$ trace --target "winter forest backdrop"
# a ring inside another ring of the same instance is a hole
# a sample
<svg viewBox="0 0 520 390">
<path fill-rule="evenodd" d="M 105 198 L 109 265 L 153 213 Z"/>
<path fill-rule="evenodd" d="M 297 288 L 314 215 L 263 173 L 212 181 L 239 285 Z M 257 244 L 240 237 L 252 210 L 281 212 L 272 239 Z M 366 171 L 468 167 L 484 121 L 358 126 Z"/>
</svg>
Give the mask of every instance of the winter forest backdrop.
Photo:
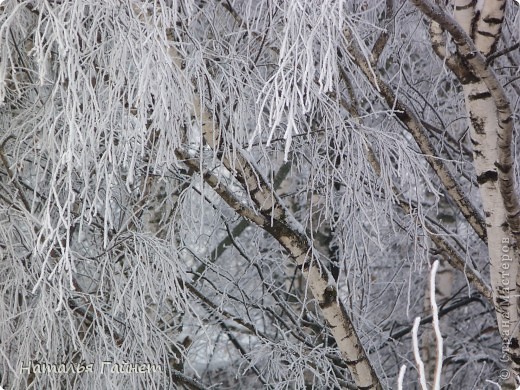
<svg viewBox="0 0 520 390">
<path fill-rule="evenodd" d="M 520 82 L 520 6 L 515 0 L 73 0 L 6 0 L 0 4 L 0 386 L 5 389 L 478 389 L 515 388 L 515 377 L 520 374 L 520 304 L 518 167 Z M 435 277 L 436 291 L 432 302 L 430 276 Z"/>
</svg>

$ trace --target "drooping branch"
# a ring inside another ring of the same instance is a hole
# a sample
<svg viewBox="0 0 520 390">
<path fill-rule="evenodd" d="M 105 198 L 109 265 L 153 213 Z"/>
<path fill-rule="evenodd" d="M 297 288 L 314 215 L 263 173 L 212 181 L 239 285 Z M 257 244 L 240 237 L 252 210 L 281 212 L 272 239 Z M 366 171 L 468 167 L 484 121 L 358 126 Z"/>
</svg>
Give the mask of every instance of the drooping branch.
<svg viewBox="0 0 520 390">
<path fill-rule="evenodd" d="M 392 21 L 394 4 L 393 0 L 386 0 L 384 15 L 385 25 L 386 23 L 385 29 L 381 32 L 373 46 L 371 56 L 371 61 L 372 65 L 376 65 L 380 57 L 387 44 L 390 37 L 393 32 Z"/>
<path fill-rule="evenodd" d="M 514 121 L 509 101 L 503 88 L 495 74 L 488 64 L 486 59 L 479 49 L 460 25 L 454 19 L 438 6 L 427 0 L 411 0 L 424 14 L 442 26 L 453 38 L 462 59 L 471 69 L 474 75 L 486 85 L 489 95 L 493 99 L 498 115 L 497 133 L 498 153 L 498 159 L 497 164 L 500 189 L 507 212 L 508 223 L 512 233 L 516 238 L 520 240 L 520 203 L 515 188 L 514 172 L 512 168 L 514 163 L 511 147 Z M 492 44 L 483 48 L 484 53 L 491 51 Z"/>
<path fill-rule="evenodd" d="M 455 1 L 454 18 L 437 5 L 427 0 L 412 0 L 413 4 L 425 15 L 447 32 L 453 39 L 456 46 L 459 67 L 464 66 L 471 77 L 461 77 L 456 68 L 451 68 L 462 84 L 463 88 L 473 148 L 473 160 L 486 219 L 486 226 L 489 238 L 488 249 L 490 264 L 490 277 L 493 290 L 493 300 L 500 333 L 512 363 L 510 367 L 515 375 L 520 374 L 520 317 L 518 309 L 518 291 L 520 276 L 518 269 L 519 254 L 518 245 L 520 234 L 520 201 L 516 192 L 512 150 L 513 119 L 511 107 L 505 92 L 497 77 L 486 58 L 496 50 L 504 17 L 505 0 L 480 2 L 477 8 L 467 8 L 465 1 Z"/>
<path fill-rule="evenodd" d="M 423 222 L 419 220 L 418 222 L 423 228 L 430 238 L 441 252 L 445 260 L 455 269 L 463 273 L 482 295 L 492 302 L 492 291 L 478 271 L 468 264 L 452 245 L 439 233 L 437 228 L 432 223 L 428 221 Z M 402 192 L 394 186 L 392 190 L 402 210 L 408 215 L 413 215 L 416 211 L 412 205 L 401 196 Z M 366 155 L 369 162 L 377 176 L 381 177 L 381 166 L 376 156 L 371 147 L 366 145 Z M 359 108 L 355 105 L 349 105 L 349 111 L 355 118 L 359 118 Z M 344 82 L 348 82 L 347 77 Z"/>
<path fill-rule="evenodd" d="M 443 161 L 437 157 L 437 152 L 430 139 L 427 134 L 427 131 L 414 111 L 403 102 L 395 93 L 392 88 L 375 73 L 365 57 L 355 38 L 349 28 L 345 28 L 345 34 L 349 52 L 353 60 L 374 88 L 382 95 L 389 107 L 393 108 L 395 115 L 406 127 L 412 135 L 427 161 L 436 173 L 439 179 L 453 200 L 479 237 L 485 242 L 487 241 L 485 225 L 484 220 L 476 208 L 467 197 L 460 185 L 455 179 L 449 169 Z"/>
<path fill-rule="evenodd" d="M 298 266 L 302 267 L 302 271 L 308 282 L 309 287 L 315 298 L 319 303 L 322 313 L 330 328 L 350 372 L 357 386 L 364 389 L 382 389 L 381 384 L 370 362 L 352 322 L 342 302 L 338 299 L 336 283 L 321 261 L 317 252 L 313 249 L 312 245 L 301 229 L 281 204 L 273 204 L 267 209 L 264 202 L 278 202 L 272 190 L 264 187 L 261 193 L 257 186 L 252 189 L 257 194 L 252 196 L 262 214 L 254 214 L 253 210 L 243 205 L 218 179 L 213 173 L 206 170 L 200 173 L 205 180 L 235 212 L 251 221 L 271 234 L 287 251 Z M 182 150 L 176 150 L 178 158 L 195 171 L 200 171 L 200 161 Z M 250 165 L 241 171 L 242 175 L 252 173 L 253 177 L 242 177 L 242 182 L 256 184 L 260 173 L 252 170 Z M 271 215 L 271 209 L 276 210 Z M 268 186 L 262 180 L 262 184 Z"/>
</svg>

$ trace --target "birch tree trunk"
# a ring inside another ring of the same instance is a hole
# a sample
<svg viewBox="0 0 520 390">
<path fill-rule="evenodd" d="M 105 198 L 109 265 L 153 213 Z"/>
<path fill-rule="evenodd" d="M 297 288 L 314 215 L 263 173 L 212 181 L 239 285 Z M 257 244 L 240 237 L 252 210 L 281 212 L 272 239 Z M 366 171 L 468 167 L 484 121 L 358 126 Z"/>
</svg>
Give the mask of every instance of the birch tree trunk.
<svg viewBox="0 0 520 390">
<path fill-rule="evenodd" d="M 509 103 L 501 86 L 485 58 L 490 56 L 496 50 L 501 31 L 506 3 L 502 0 L 477 2 L 472 0 L 454 0 L 454 19 L 428 1 L 414 0 L 414 4 L 431 19 L 432 45 L 435 51 L 447 64 L 462 83 L 473 150 L 473 164 L 476 172 L 486 223 L 490 264 L 490 276 L 493 293 L 493 298 L 500 334 L 503 340 L 503 349 L 514 375 L 520 375 L 520 333 L 518 291 L 518 231 L 519 205 L 515 187 L 512 165 L 511 145 L 513 126 L 513 119 Z M 445 29 L 452 36 L 457 47 L 456 53 L 447 53 L 446 46 Z"/>
</svg>

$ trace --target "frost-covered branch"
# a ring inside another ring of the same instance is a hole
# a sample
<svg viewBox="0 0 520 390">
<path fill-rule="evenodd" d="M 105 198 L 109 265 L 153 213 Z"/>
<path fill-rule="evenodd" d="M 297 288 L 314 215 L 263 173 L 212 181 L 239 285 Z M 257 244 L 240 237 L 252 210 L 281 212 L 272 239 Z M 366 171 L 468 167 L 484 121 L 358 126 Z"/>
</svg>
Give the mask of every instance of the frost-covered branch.
<svg viewBox="0 0 520 390">
<path fill-rule="evenodd" d="M 474 153 L 473 163 L 476 172 L 485 215 L 489 240 L 488 244 L 491 282 L 496 313 L 500 331 L 511 357 L 513 371 L 518 375 L 520 368 L 520 316 L 518 310 L 518 282 L 520 275 L 518 268 L 519 253 L 516 242 L 520 240 L 520 201 L 517 192 L 513 153 L 513 137 L 514 119 L 509 99 L 496 74 L 485 58 L 496 51 L 505 15 L 506 1 L 486 1 L 470 5 L 461 1 L 455 2 L 454 18 L 439 6 L 427 0 L 413 0 L 414 5 L 425 15 L 448 32 L 455 43 L 461 66 L 470 70 L 470 77 L 460 77 L 459 72 L 453 69 L 463 86 L 464 94 Z"/>
<path fill-rule="evenodd" d="M 452 245 L 448 242 L 447 238 L 443 237 L 435 226 L 427 219 L 424 222 L 419 220 L 418 223 L 422 225 L 430 239 L 434 242 L 437 247 L 441 252 L 446 261 L 455 269 L 463 273 L 482 295 L 492 302 L 492 293 L 491 289 L 477 270 L 467 263 Z M 408 215 L 412 215 L 417 214 L 417 209 L 401 196 L 399 189 L 394 187 L 393 191 L 398 203 L 404 212 Z M 381 176 L 381 168 L 380 164 L 371 148 L 367 147 L 367 156 L 375 172 Z"/>
<path fill-rule="evenodd" d="M 386 21 L 385 26 L 385 30 L 381 31 L 381 32 L 374 44 L 372 49 L 371 58 L 371 62 L 372 66 L 376 65 L 383 51 L 387 45 L 388 41 L 390 37 L 393 32 L 393 27 L 394 0 L 385 0 L 384 20 Z"/>
<path fill-rule="evenodd" d="M 498 122 L 494 125 L 497 130 L 498 161 L 496 162 L 498 170 L 498 179 L 502 196 L 508 215 L 508 223 L 512 233 L 516 238 L 520 239 L 520 204 L 515 187 L 515 181 L 512 168 L 514 163 L 512 156 L 512 132 L 514 125 L 510 104 L 503 88 L 492 69 L 487 64 L 485 55 L 493 51 L 499 36 L 501 23 L 503 19 L 504 1 L 500 1 L 493 5 L 489 2 L 485 2 L 487 12 L 492 12 L 495 8 L 500 10 L 500 15 L 488 15 L 488 20 L 495 18 L 498 22 L 486 22 L 491 24 L 493 31 L 478 34 L 485 42 L 478 41 L 474 43 L 462 27 L 439 7 L 426 0 L 411 0 L 415 5 L 420 8 L 423 13 L 444 27 L 453 37 L 462 58 L 471 68 L 477 78 L 473 83 L 478 80 L 485 84 L 487 91 L 481 94 L 488 93 L 493 100 L 498 116 Z M 478 21 L 485 20 L 484 14 Z"/>
<path fill-rule="evenodd" d="M 380 389 L 381 385 L 364 349 L 355 329 L 342 303 L 338 301 L 337 288 L 333 283 L 333 278 L 323 265 L 306 237 L 297 226 L 293 226 L 290 217 L 280 204 L 271 204 L 269 208 L 265 207 L 265 202 L 276 198 L 273 191 L 261 180 L 263 187 L 261 194 L 255 186 L 260 175 L 249 164 L 242 170 L 242 174 L 255 176 L 244 176 L 241 182 L 250 184 L 249 190 L 253 191 L 251 196 L 257 200 L 261 214 L 265 213 L 267 217 L 256 214 L 241 203 L 224 187 L 214 175 L 207 171 L 201 173 L 204 179 L 222 198 L 229 206 L 239 214 L 267 231 L 286 249 L 292 258 L 302 269 L 303 274 L 307 277 L 308 284 L 314 296 L 318 300 L 320 307 L 352 376 L 358 386 L 368 389 Z M 178 149 L 177 153 L 180 159 L 194 170 L 199 170 L 199 159 L 194 159 L 186 153 Z M 273 216 L 270 213 L 271 209 L 284 210 L 283 213 L 275 212 Z"/>
<path fill-rule="evenodd" d="M 8 0 L 0 3 L 0 321 L 0 388 L 255 388 L 263 386 L 279 390 L 311 388 L 394 388 L 401 356 L 412 356 L 412 344 L 394 340 L 412 332 L 403 318 L 423 308 L 421 272 L 433 252 L 461 271 L 450 273 L 450 284 L 462 295 L 438 308 L 450 356 L 443 369 L 443 382 L 464 389 L 464 377 L 490 378 L 499 362 L 482 356 L 498 356 L 496 322 L 485 305 L 466 304 L 494 294 L 487 285 L 486 230 L 472 202 L 479 203 L 478 184 L 471 169 L 471 147 L 456 78 L 467 81 L 475 74 L 470 65 L 454 77 L 444 69 L 458 70 L 464 59 L 443 23 L 431 23 L 438 56 L 431 50 L 423 14 L 394 1 L 229 0 L 217 1 L 88 1 Z M 480 37 L 488 65 L 491 61 L 509 99 L 518 91 L 514 84 L 518 51 L 493 58 L 491 39 Z M 465 25 L 496 38 L 498 31 L 487 22 L 496 15 L 486 2 L 472 2 Z M 91 374 L 44 375 L 19 369 L 28 364 L 94 364 Z M 161 368 L 156 372 L 122 375 L 100 370 L 109 359 L 114 366 L 141 363 Z M 515 47 L 517 7 L 506 6 L 503 26 L 505 47 Z M 399 387 L 419 386 L 417 376 L 400 370 Z M 423 316 L 422 324 L 433 322 L 433 316 Z M 464 14 L 462 0 L 454 8 Z"/>
<path fill-rule="evenodd" d="M 450 195 L 479 237 L 485 242 L 487 241 L 485 226 L 483 219 L 478 211 L 468 198 L 445 163 L 441 160 L 435 157 L 438 153 L 427 135 L 427 132 L 415 112 L 402 101 L 387 83 L 383 81 L 379 75 L 375 73 L 363 54 L 352 32 L 347 28 L 345 31 L 345 37 L 347 41 L 348 49 L 357 65 L 371 84 L 383 97 L 388 105 L 399 120 L 404 123 L 414 138 L 425 157 Z"/>
</svg>

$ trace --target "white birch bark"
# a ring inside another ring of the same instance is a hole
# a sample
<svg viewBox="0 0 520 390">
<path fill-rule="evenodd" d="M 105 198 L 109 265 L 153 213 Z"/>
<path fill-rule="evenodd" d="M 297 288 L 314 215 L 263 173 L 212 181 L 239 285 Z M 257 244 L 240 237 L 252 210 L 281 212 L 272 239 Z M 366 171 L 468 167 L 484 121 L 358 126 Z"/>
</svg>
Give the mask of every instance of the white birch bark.
<svg viewBox="0 0 520 390">
<path fill-rule="evenodd" d="M 318 253 L 306 237 L 300 224 L 293 218 L 277 196 L 260 174 L 241 152 L 237 151 L 235 155 L 235 160 L 231 161 L 222 156 L 222 161 L 227 168 L 234 173 L 235 177 L 244 187 L 257 207 L 257 210 L 248 210 L 242 203 L 235 199 L 223 188 L 218 179 L 208 172 L 204 175 L 205 179 L 237 213 L 247 218 L 271 234 L 288 252 L 295 263 L 301 268 L 312 294 L 317 301 L 335 339 L 343 357 L 356 384 L 361 389 L 382 389 L 381 384 L 363 348 L 361 341 L 345 308 L 337 296 L 337 288 L 334 280 L 320 259 Z M 202 134 L 207 144 L 215 150 L 219 149 L 218 140 L 222 140 L 219 126 L 214 122 L 206 111 L 196 103 L 194 113 L 202 125 Z M 190 162 L 187 154 L 178 154 L 194 169 L 198 169 L 199 160 Z"/>
<path fill-rule="evenodd" d="M 490 264 L 490 276 L 499 330 L 514 374 L 520 374 L 519 316 L 518 311 L 518 252 L 517 247 L 519 206 L 512 173 L 513 161 L 511 151 L 513 120 L 509 103 L 501 86 L 493 72 L 488 66 L 484 57 L 492 54 L 496 47 L 500 34 L 506 2 L 502 0 L 477 2 L 469 0 L 454 0 L 454 20 L 438 7 L 428 1 L 414 0 L 415 5 L 424 13 L 433 20 L 432 29 L 435 33 L 432 39 L 434 49 L 455 73 L 463 85 L 464 96 L 473 147 L 473 164 L 475 168 L 485 216 Z M 454 39 L 457 49 L 457 54 L 449 54 L 438 49 L 442 30 L 447 30 Z"/>
<path fill-rule="evenodd" d="M 355 382 L 359 389 L 383 389 L 364 349 L 354 326 L 342 302 L 338 299 L 336 283 L 320 259 L 320 254 L 315 250 L 298 223 L 288 212 L 279 201 L 277 197 L 260 176 L 259 172 L 253 172 L 247 167 L 241 172 L 247 175 L 256 175 L 238 179 L 244 182 L 254 183 L 252 194 L 260 210 L 252 210 L 242 204 L 223 184 L 217 177 L 207 170 L 200 172 L 203 176 L 205 181 L 220 195 L 225 202 L 239 214 L 270 233 L 287 251 L 297 266 L 301 267 L 303 274 L 307 280 L 308 286 L 317 302 L 325 319 L 328 324 L 344 360 Z M 187 165 L 195 171 L 200 169 L 199 160 L 191 158 L 189 154 L 182 150 L 177 150 L 177 156 Z M 275 214 L 271 214 L 271 210 L 275 210 Z"/>
<path fill-rule="evenodd" d="M 498 108 L 485 82 L 479 76 L 477 81 L 463 85 L 464 96 L 469 123 L 473 153 L 473 160 L 485 215 L 488 239 L 490 266 L 490 279 L 493 290 L 494 300 L 500 334 L 505 344 L 509 343 L 518 345 L 519 336 L 518 295 L 517 283 L 518 261 L 509 261 L 510 257 L 505 257 L 503 247 L 507 246 L 507 253 L 513 252 L 513 248 L 509 246 L 513 241 L 508 225 L 507 214 L 498 181 L 498 169 L 496 164 L 499 160 L 498 142 L 500 121 L 498 114 Z M 467 1 L 459 1 L 455 2 L 454 16 L 474 42 L 477 49 L 485 56 L 493 52 L 498 40 L 505 7 L 505 1 L 485 1 L 480 11 L 464 5 Z M 513 359 L 513 369 L 518 374 L 520 366 Z"/>
<path fill-rule="evenodd" d="M 338 298 L 336 282 L 321 261 L 320 256 L 306 236 L 302 227 L 292 216 L 283 204 L 281 200 L 253 164 L 248 160 L 243 151 L 234 149 L 232 158 L 226 153 L 222 153 L 221 161 L 228 170 L 240 183 L 256 206 L 255 210 L 248 208 L 229 191 L 218 178 L 209 171 L 201 172 L 200 159 L 193 159 L 185 150 L 177 150 L 176 155 L 194 171 L 199 171 L 205 180 L 222 198 L 236 212 L 270 233 L 287 251 L 295 263 L 300 267 L 328 325 L 354 381 L 359 389 L 383 389 L 380 381 L 365 351 L 354 326 L 343 304 Z M 193 116 L 205 143 L 216 152 L 220 151 L 224 137 L 221 126 L 201 104 L 201 98 L 194 91 L 193 96 Z M 182 70 L 182 58 L 173 45 L 173 37 L 169 36 L 172 43 L 167 49 L 173 65 Z M 133 10 L 144 19 L 148 18 L 139 8 Z"/>
</svg>

